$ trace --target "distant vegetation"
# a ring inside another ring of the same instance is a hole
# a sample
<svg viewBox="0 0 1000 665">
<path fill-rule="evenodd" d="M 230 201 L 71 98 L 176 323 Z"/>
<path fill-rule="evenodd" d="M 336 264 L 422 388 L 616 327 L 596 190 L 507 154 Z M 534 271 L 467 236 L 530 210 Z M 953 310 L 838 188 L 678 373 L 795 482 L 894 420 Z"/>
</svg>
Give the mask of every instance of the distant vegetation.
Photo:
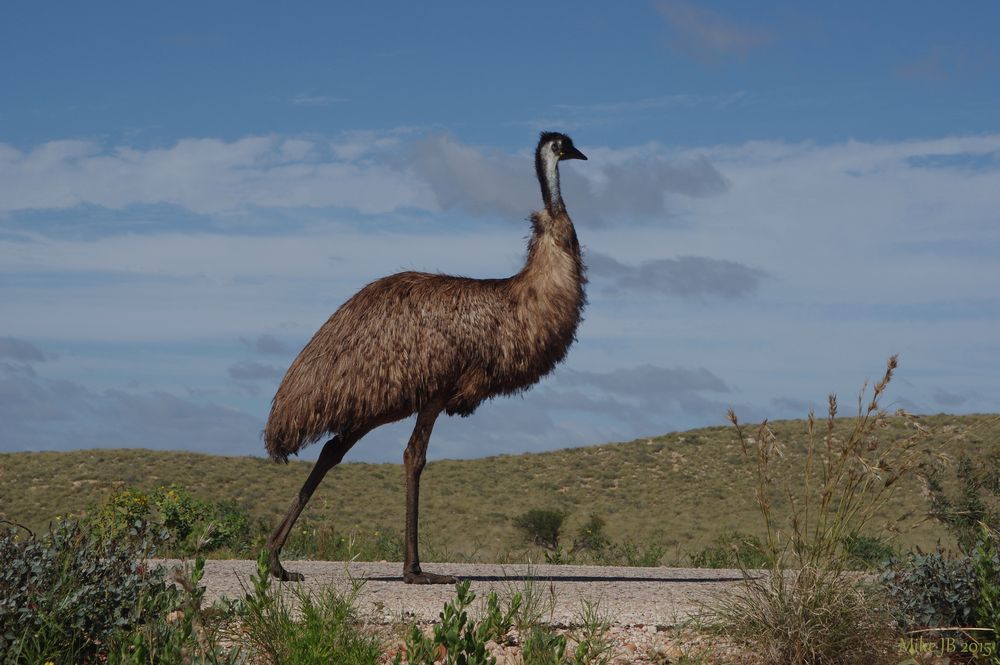
<svg viewBox="0 0 1000 665">
<path fill-rule="evenodd" d="M 765 535 L 754 505 L 754 482 L 733 429 L 718 426 L 628 442 L 521 455 L 429 463 L 422 484 L 421 534 L 427 560 L 492 561 L 556 558 L 595 562 L 602 550 L 606 560 L 649 560 L 660 550 L 656 563 L 690 565 L 695 556 L 703 566 L 726 560 L 710 551 L 736 532 L 744 545 Z M 239 553 L 236 541 L 254 543 L 277 523 L 310 468 L 308 461 L 277 465 L 265 459 L 127 449 L 0 454 L 0 516 L 41 533 L 55 516 L 100 510 L 105 501 L 128 490 L 159 502 L 170 488 L 183 492 L 183 501 L 172 507 L 175 521 L 201 517 L 183 537 L 191 542 L 207 538 L 215 557 Z M 346 463 L 334 469 L 316 492 L 285 551 L 287 556 L 343 558 L 351 546 L 364 557 L 399 559 L 404 512 L 404 485 L 401 464 Z M 861 537 L 875 539 L 896 549 L 954 547 L 958 540 L 938 521 L 925 519 L 929 510 L 948 511 L 948 505 L 928 506 L 923 484 L 910 479 L 903 484 Z M 932 433 L 920 444 L 957 460 L 963 456 L 976 460 L 1000 458 L 1000 417 L 994 415 L 938 416 L 919 419 Z M 800 477 L 805 467 L 806 421 L 782 421 L 769 425 L 786 446 L 773 468 L 776 476 Z M 534 510 L 562 514 L 557 549 L 527 540 L 517 521 Z M 881 435 L 889 440 L 904 438 L 912 431 L 902 419 L 890 417 Z M 962 481 L 942 464 L 935 481 L 947 497 Z M 898 535 L 882 531 L 883 520 L 906 514 Z M 787 497 L 777 496 L 772 509 L 778 517 L 787 514 Z M 850 422 L 838 419 L 836 436 L 846 436 Z M 214 522 L 213 533 L 198 532 Z"/>
</svg>

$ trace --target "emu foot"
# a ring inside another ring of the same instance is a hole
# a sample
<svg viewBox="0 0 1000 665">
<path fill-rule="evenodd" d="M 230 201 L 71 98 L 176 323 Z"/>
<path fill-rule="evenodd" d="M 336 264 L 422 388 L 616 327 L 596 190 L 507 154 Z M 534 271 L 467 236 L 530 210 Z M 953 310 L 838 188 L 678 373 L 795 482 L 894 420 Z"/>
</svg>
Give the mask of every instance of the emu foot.
<svg viewBox="0 0 1000 665">
<path fill-rule="evenodd" d="M 403 578 L 406 584 L 454 584 L 458 582 L 458 578 L 450 575 L 442 575 L 424 572 L 418 570 L 416 571 L 404 572 Z"/>
<path fill-rule="evenodd" d="M 276 555 L 272 555 L 269 560 L 269 569 L 272 576 L 281 581 L 299 582 L 304 580 L 306 578 L 300 573 L 287 571 L 282 565 Z"/>
</svg>

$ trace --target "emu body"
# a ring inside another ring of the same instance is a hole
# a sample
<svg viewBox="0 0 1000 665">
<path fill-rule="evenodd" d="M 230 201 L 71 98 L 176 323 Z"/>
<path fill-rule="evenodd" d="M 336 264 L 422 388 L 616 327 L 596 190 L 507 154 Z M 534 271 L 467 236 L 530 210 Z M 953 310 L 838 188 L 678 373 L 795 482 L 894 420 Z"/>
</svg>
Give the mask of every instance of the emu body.
<svg viewBox="0 0 1000 665">
<path fill-rule="evenodd" d="M 417 551 L 417 521 L 420 477 L 432 428 L 439 414 L 468 416 L 487 398 L 524 391 L 550 372 L 564 357 L 572 344 L 585 302 L 585 276 L 577 237 L 560 195 L 557 164 L 560 159 L 586 159 L 564 134 L 544 133 L 536 151 L 536 168 L 546 209 L 531 215 L 533 229 L 523 270 L 505 279 L 478 279 L 407 271 L 371 282 L 341 306 L 318 331 L 293 362 L 276 393 L 263 437 L 269 454 L 279 462 L 332 432 L 302 489 L 268 543 L 272 573 L 281 579 L 302 579 L 282 568 L 278 555 L 294 523 L 320 481 L 359 439 L 377 426 L 419 414 L 404 455 L 407 483 L 406 557 L 403 580 L 413 583 L 453 582 L 454 578 L 422 572 Z"/>
</svg>

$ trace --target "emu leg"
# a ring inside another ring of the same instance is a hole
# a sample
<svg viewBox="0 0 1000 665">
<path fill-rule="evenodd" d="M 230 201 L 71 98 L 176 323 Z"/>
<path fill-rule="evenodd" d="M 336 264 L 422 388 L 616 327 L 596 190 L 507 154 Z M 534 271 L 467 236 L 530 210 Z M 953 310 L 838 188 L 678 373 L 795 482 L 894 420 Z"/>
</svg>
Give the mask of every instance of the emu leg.
<svg viewBox="0 0 1000 665">
<path fill-rule="evenodd" d="M 270 571 L 273 576 L 283 581 L 300 581 L 304 579 L 303 574 L 286 571 L 280 562 L 279 555 L 282 548 L 297 519 L 317 487 L 330 469 L 337 465 L 359 437 L 343 437 L 339 435 L 327 441 L 309 475 L 289 509 L 285 517 L 270 537 L 266 546 L 270 553 L 269 557 Z"/>
<path fill-rule="evenodd" d="M 404 454 L 404 463 L 407 485 L 406 508 L 405 555 L 403 574 L 404 581 L 409 584 L 453 584 L 457 581 L 456 577 L 423 572 L 420 565 L 417 545 L 418 539 L 418 512 L 420 476 L 426 462 L 426 452 L 433 427 L 442 407 L 436 404 L 430 404 L 419 413 L 416 424 Z"/>
</svg>

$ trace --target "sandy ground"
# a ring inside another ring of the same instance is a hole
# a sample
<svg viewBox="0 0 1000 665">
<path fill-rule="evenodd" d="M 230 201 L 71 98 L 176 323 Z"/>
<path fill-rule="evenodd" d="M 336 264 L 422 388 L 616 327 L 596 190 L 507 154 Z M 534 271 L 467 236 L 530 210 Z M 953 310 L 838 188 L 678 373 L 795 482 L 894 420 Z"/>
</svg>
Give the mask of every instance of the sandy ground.
<svg viewBox="0 0 1000 665">
<path fill-rule="evenodd" d="M 447 573 L 471 581 L 478 602 L 494 590 L 502 597 L 508 596 L 532 582 L 548 596 L 553 593 L 555 600 L 550 622 L 557 626 L 573 626 L 584 600 L 594 601 L 614 625 L 672 627 L 695 613 L 716 594 L 732 589 L 742 577 L 739 571 L 726 569 L 643 568 L 555 565 L 432 564 L 422 566 L 429 572 Z M 347 589 L 351 578 L 364 581 L 358 601 L 360 612 L 374 623 L 391 623 L 401 621 L 431 622 L 436 620 L 443 604 L 454 597 L 454 587 L 449 585 L 407 585 L 402 582 L 400 563 L 353 563 L 318 561 L 285 561 L 286 569 L 305 574 L 305 587 L 315 589 L 330 585 Z M 234 598 L 243 594 L 241 582 L 249 588 L 256 564 L 247 560 L 207 560 L 203 582 L 208 603 L 222 596 Z M 275 583 L 290 590 L 295 583 Z M 172 565 L 179 562 L 166 560 L 164 564 Z"/>
<path fill-rule="evenodd" d="M 726 569 L 641 568 L 553 565 L 424 564 L 425 571 L 450 574 L 469 580 L 477 597 L 470 616 L 477 617 L 490 591 L 495 591 L 504 599 L 530 585 L 541 593 L 549 609 L 549 598 L 554 599 L 544 621 L 568 637 L 572 651 L 583 601 L 597 602 L 599 611 L 611 625 L 606 637 L 614 653 L 613 664 L 656 665 L 680 662 L 724 663 L 743 662 L 729 647 L 709 636 L 681 627 L 717 596 L 734 590 L 742 578 L 739 571 Z M 313 591 L 331 585 L 344 590 L 351 587 L 351 580 L 363 581 L 357 603 L 361 618 L 383 636 L 387 649 L 382 662 L 388 663 L 402 646 L 401 627 L 417 623 L 428 633 L 445 603 L 454 598 L 455 591 L 452 585 L 416 586 L 401 582 L 401 563 L 353 563 L 317 561 L 284 561 L 286 569 L 306 575 L 305 587 Z M 257 569 L 254 560 L 207 560 L 203 580 L 208 604 L 222 597 L 237 598 L 252 586 L 250 579 Z M 505 644 L 489 643 L 488 648 L 500 665 L 521 665 L 520 646 L 516 630 Z M 273 582 L 291 595 L 298 583 Z M 159 563 L 172 567 L 181 562 L 165 559 Z"/>
</svg>

